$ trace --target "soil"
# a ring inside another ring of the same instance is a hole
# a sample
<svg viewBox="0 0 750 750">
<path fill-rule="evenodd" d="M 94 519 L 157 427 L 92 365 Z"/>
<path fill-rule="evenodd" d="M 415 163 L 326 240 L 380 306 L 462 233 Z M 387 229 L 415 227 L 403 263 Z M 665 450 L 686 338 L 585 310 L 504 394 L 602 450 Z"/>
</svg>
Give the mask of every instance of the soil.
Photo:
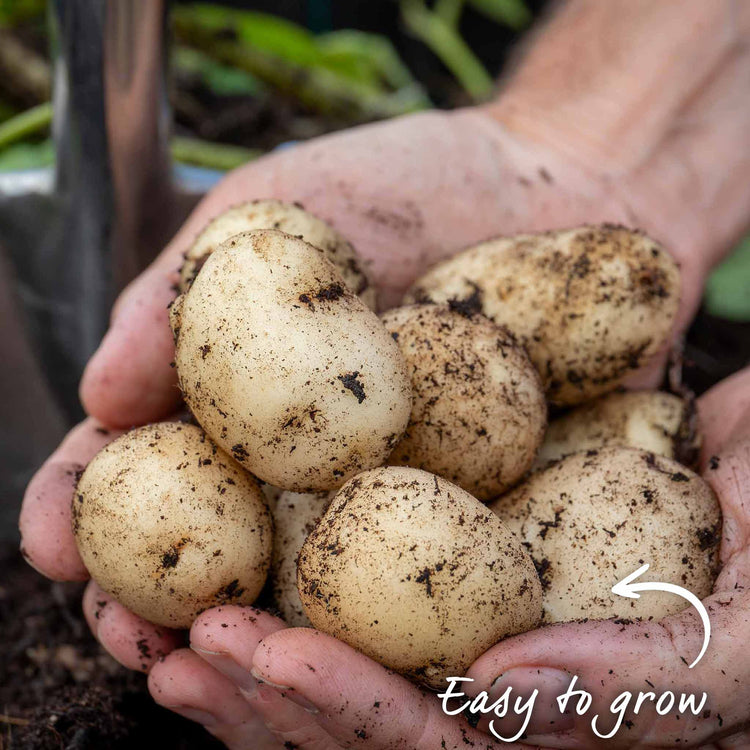
<svg viewBox="0 0 750 750">
<path fill-rule="evenodd" d="M 81 612 L 82 584 L 64 584 L 47 581 L 26 564 L 16 549 L 0 551 L 0 675 L 0 749 L 7 750 L 93 750 L 128 748 L 171 750 L 214 750 L 223 747 L 200 727 L 156 705 L 149 696 L 144 675 L 126 670 L 109 657 L 91 636 Z"/>
</svg>

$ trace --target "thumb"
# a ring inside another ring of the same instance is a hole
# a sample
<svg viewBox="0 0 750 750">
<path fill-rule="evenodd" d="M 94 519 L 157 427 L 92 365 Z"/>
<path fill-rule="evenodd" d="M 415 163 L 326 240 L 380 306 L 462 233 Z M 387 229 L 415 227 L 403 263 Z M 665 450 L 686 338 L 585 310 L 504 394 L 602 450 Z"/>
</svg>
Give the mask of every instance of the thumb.
<svg viewBox="0 0 750 750">
<path fill-rule="evenodd" d="M 486 689 L 493 700 L 510 686 L 517 693 L 526 694 L 535 687 L 544 690 L 544 684 L 532 685 L 532 674 L 542 675 L 536 681 L 569 685 L 576 678 L 573 690 L 585 690 L 570 697 L 564 712 L 573 718 L 573 727 L 564 731 L 549 731 L 554 722 L 548 711 L 539 712 L 528 725 L 526 741 L 547 748 L 596 748 L 604 745 L 613 748 L 698 746 L 743 727 L 750 698 L 750 686 L 744 678 L 746 661 L 741 634 L 747 632 L 750 624 L 750 603 L 745 593 L 718 593 L 704 601 L 713 628 L 710 643 L 701 661 L 692 670 L 688 666 L 699 653 L 703 642 L 703 626 L 694 608 L 659 622 L 631 622 L 616 620 L 554 625 L 502 642 L 483 655 L 466 674 L 473 679 L 472 694 Z M 691 693 L 695 696 L 691 706 L 680 705 Z"/>
</svg>

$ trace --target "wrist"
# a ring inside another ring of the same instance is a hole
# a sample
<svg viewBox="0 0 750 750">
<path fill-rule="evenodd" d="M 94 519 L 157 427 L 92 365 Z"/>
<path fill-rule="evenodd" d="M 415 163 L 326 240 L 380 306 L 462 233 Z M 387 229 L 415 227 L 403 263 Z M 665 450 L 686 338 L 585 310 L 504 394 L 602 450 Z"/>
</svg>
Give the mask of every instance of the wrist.
<svg viewBox="0 0 750 750">
<path fill-rule="evenodd" d="M 615 176 L 640 164 L 667 138 L 682 110 L 707 87 L 750 34 L 750 4 L 740 0 L 665 0 L 656 4 L 649 0 L 568 0 L 532 38 L 532 42 L 515 71 L 505 81 L 500 98 L 486 109 L 508 129 L 551 148 L 582 166 Z"/>
</svg>

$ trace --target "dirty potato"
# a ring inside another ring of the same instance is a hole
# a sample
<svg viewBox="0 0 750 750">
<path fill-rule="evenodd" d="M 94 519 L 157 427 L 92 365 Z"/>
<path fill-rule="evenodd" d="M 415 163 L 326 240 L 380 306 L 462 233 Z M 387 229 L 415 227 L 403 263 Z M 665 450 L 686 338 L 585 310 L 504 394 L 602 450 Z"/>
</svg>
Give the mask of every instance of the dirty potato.
<svg viewBox="0 0 750 750">
<path fill-rule="evenodd" d="M 534 467 L 538 470 L 553 461 L 575 452 L 614 445 L 638 448 L 674 459 L 686 466 L 694 466 L 700 450 L 701 437 L 697 422 L 697 414 L 693 400 L 658 391 L 634 391 L 609 394 L 577 408 L 550 423 Z"/>
<path fill-rule="evenodd" d="M 271 559 L 272 521 L 256 480 L 210 440 L 198 426 L 178 423 L 161 423 L 138 428 L 110 443 L 90 462 L 80 478 L 72 505 L 73 529 L 80 554 L 93 579 L 124 606 L 153 623 L 174 628 L 187 628 L 204 609 L 221 604 L 251 604 L 263 587 Z"/>
<path fill-rule="evenodd" d="M 411 385 L 400 350 L 373 312 L 345 286 L 335 267 L 308 243 L 277 230 L 259 230 L 234 236 L 211 254 L 190 288 L 172 305 L 171 318 L 176 344 L 175 360 L 179 382 L 188 406 L 207 433 L 247 469 L 270 485 L 299 492 L 335 489 L 359 471 L 383 464 L 405 430 L 411 408 Z"/>
<path fill-rule="evenodd" d="M 490 500 L 517 482 L 532 465 L 546 426 L 546 402 L 539 377 L 525 351 L 507 330 L 479 314 L 465 315 L 445 305 L 414 305 L 389 311 L 380 318 L 396 340 L 409 368 L 414 395 L 414 403 L 406 432 L 389 459 L 390 464 L 411 466 L 435 473 L 460 486 L 480 500 Z"/>
<path fill-rule="evenodd" d="M 542 378 L 550 402 L 560 405 L 578 404 L 614 389 L 624 377 L 647 362 L 667 341 L 679 306 L 680 280 L 677 265 L 659 245 L 644 234 L 618 226 L 604 225 L 494 239 L 466 250 L 434 267 L 418 280 L 407 294 L 404 302 L 450 302 L 455 306 L 482 312 L 496 323 L 506 325 L 525 347 Z"/>
<path fill-rule="evenodd" d="M 463 490 L 441 478 L 414 468 L 390 467 L 368 471 L 350 480 L 334 497 L 325 515 L 304 543 L 298 562 L 298 585 L 303 607 L 313 626 L 344 641 L 384 665 L 436 689 L 445 685 L 445 677 L 463 675 L 472 662 L 500 639 L 536 627 L 541 613 L 541 588 L 533 563 L 516 538 L 484 505 Z"/>
<path fill-rule="evenodd" d="M 649 591 L 636 600 L 612 594 L 611 587 L 647 562 L 651 568 L 638 581 L 660 581 L 683 586 L 701 598 L 710 594 L 718 568 L 722 524 L 719 504 L 706 481 L 673 460 L 641 450 L 617 447 L 572 454 L 533 476 L 490 506 L 528 548 L 540 574 L 544 592 L 544 623 L 553 623 L 585 618 L 662 618 L 689 606 L 687 600 L 667 592 Z"/>
<path fill-rule="evenodd" d="M 348 288 L 359 296 L 366 305 L 372 309 L 376 308 L 376 297 L 375 288 L 371 283 L 364 264 L 351 244 L 330 225 L 307 211 L 299 204 L 266 199 L 235 205 L 214 218 L 198 235 L 186 253 L 180 273 L 179 290 L 183 293 L 190 285 L 210 254 L 222 243 L 234 235 L 244 232 L 260 229 L 276 229 L 301 238 L 322 252 L 336 267 Z"/>
<path fill-rule="evenodd" d="M 270 575 L 274 602 L 287 624 L 292 627 L 310 627 L 310 622 L 303 610 L 297 587 L 297 562 L 299 553 L 306 538 L 313 530 L 322 517 L 331 499 L 331 493 L 302 494 L 285 491 L 280 495 L 272 512 L 275 526 L 274 548 Z"/>
</svg>

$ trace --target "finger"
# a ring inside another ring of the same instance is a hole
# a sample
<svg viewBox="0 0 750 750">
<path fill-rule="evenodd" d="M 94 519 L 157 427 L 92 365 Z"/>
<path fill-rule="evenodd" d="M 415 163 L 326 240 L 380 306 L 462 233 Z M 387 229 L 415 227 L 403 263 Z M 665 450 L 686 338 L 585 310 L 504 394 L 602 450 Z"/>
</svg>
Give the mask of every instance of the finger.
<svg viewBox="0 0 750 750">
<path fill-rule="evenodd" d="M 741 732 L 734 735 L 722 739 L 714 746 L 715 750 L 743 750 L 750 747 L 750 733 L 746 732 Z"/>
<path fill-rule="evenodd" d="M 276 687 L 279 693 L 317 712 L 318 723 L 334 739 L 345 747 L 365 747 L 374 750 L 386 749 L 433 750 L 437 748 L 456 750 L 472 746 L 486 750 L 502 747 L 519 748 L 518 744 L 495 744 L 485 735 L 471 728 L 462 716 L 450 717 L 442 712 L 439 700 L 334 638 L 314 630 L 300 628 L 279 631 L 263 640 L 256 650 L 253 661 L 253 672 L 260 679 Z"/>
<path fill-rule="evenodd" d="M 700 397 L 697 403 L 701 430 L 703 434 L 702 463 L 704 467 L 710 463 L 710 458 L 719 454 L 724 444 L 735 429 L 746 420 L 750 409 L 750 366 L 720 382 Z"/>
<path fill-rule="evenodd" d="M 251 701 L 253 707 L 263 719 L 266 727 L 284 748 L 294 748 L 300 750 L 339 750 L 343 747 L 319 724 L 316 709 L 303 707 L 289 699 L 289 690 L 281 686 L 276 686 L 260 683 Z M 344 747 L 351 746 L 347 743 Z"/>
<path fill-rule="evenodd" d="M 716 437 L 710 439 L 715 443 L 721 443 L 721 450 L 708 459 L 704 477 L 712 487 L 720 501 L 722 512 L 722 530 L 721 559 L 723 567 L 716 584 L 717 590 L 731 591 L 750 587 L 750 493 L 746 490 L 750 483 L 750 405 L 746 405 L 743 412 L 738 409 L 737 420 L 727 415 L 728 433 L 719 438 L 720 427 L 716 428 Z M 733 383 L 724 392 L 728 397 L 724 403 L 715 398 L 714 404 L 718 408 L 730 409 L 741 400 L 731 394 Z M 746 387 L 750 388 L 750 381 L 746 381 Z"/>
<path fill-rule="evenodd" d="M 261 750 L 281 750 L 281 746 L 266 729 L 264 725 L 233 684 L 209 665 L 196 654 L 187 649 L 180 649 L 173 652 L 154 666 L 149 675 L 148 683 L 150 693 L 157 703 L 191 720 L 203 725 L 208 731 L 219 739 L 231 750 L 246 750 L 250 748 Z"/>
<path fill-rule="evenodd" d="M 191 648 L 209 664 L 226 677 L 245 698 L 250 706 L 263 718 L 267 727 L 283 745 L 308 750 L 321 750 L 338 747 L 328 734 L 320 728 L 312 714 L 268 686 L 260 686 L 251 672 L 255 650 L 264 638 L 287 627 L 282 620 L 252 607 L 228 606 L 215 608 L 202 613 L 191 629 Z"/>
<path fill-rule="evenodd" d="M 527 731 L 529 741 L 551 748 L 600 747 L 606 735 L 607 746 L 616 749 L 638 746 L 673 747 L 682 744 L 699 745 L 743 725 L 750 694 L 745 676 L 744 638 L 737 638 L 750 627 L 750 605 L 744 592 L 715 594 L 705 601 L 712 627 L 710 646 L 697 666 L 687 668 L 701 650 L 704 631 L 694 609 L 658 622 L 624 623 L 618 620 L 554 625 L 501 642 L 475 662 L 467 674 L 473 692 L 488 691 L 492 698 L 499 691 L 520 682 L 525 688 L 529 669 L 543 668 L 546 680 L 553 674 L 561 687 L 576 678 L 576 687 L 590 692 L 593 701 L 584 715 L 573 714 L 574 726 L 563 732 L 549 732 L 548 716 L 536 713 Z M 677 703 L 661 715 L 655 711 L 656 702 L 668 690 L 675 696 L 695 694 L 697 711 L 676 712 Z M 642 692 L 645 697 L 636 713 L 636 701 Z M 704 691 L 707 696 L 705 707 L 699 704 Z"/>
<path fill-rule="evenodd" d="M 103 428 L 100 423 L 92 419 L 87 419 L 72 430 L 54 453 L 33 477 L 25 492 L 19 523 L 22 540 L 22 552 L 29 563 L 42 574 L 55 580 L 85 580 L 89 577 L 77 549 L 71 528 L 71 505 L 78 476 L 85 466 L 101 448 L 120 434 Z"/>
<path fill-rule="evenodd" d="M 190 647 L 209 664 L 235 683 L 238 689 L 248 692 L 253 692 L 257 685 L 251 673 L 253 655 L 258 644 L 268 635 L 286 627 L 282 620 L 253 607 L 233 606 L 222 606 L 207 610 L 197 618 L 190 630 Z"/>
<path fill-rule="evenodd" d="M 117 427 L 127 427 L 157 420 L 174 410 L 180 400 L 175 371 L 171 366 L 174 355 L 174 345 L 168 317 L 168 305 L 175 298 L 178 273 L 184 254 L 196 236 L 212 218 L 239 201 L 272 195 L 264 190 L 264 181 L 258 181 L 257 193 L 239 194 L 226 179 L 199 204 L 173 239 L 151 266 L 125 289 L 113 308 L 110 326 L 99 347 L 85 369 L 80 386 L 80 397 L 86 412 L 105 424 Z"/>
<path fill-rule="evenodd" d="M 85 369 L 80 386 L 80 398 L 86 412 L 109 426 L 126 428 L 158 420 L 175 409 L 181 398 L 174 370 L 171 366 L 174 354 L 173 340 L 168 317 L 168 306 L 175 296 L 174 285 L 177 276 L 156 263 L 123 292 L 113 315 L 110 327 L 96 352 Z"/>
<path fill-rule="evenodd" d="M 147 672 L 161 659 L 180 645 L 184 639 L 182 633 L 155 625 L 139 617 L 125 608 L 100 588 L 96 582 L 91 581 L 84 592 L 83 601 L 83 610 L 85 618 L 93 634 L 109 654 L 126 668 L 138 671 Z"/>
</svg>

